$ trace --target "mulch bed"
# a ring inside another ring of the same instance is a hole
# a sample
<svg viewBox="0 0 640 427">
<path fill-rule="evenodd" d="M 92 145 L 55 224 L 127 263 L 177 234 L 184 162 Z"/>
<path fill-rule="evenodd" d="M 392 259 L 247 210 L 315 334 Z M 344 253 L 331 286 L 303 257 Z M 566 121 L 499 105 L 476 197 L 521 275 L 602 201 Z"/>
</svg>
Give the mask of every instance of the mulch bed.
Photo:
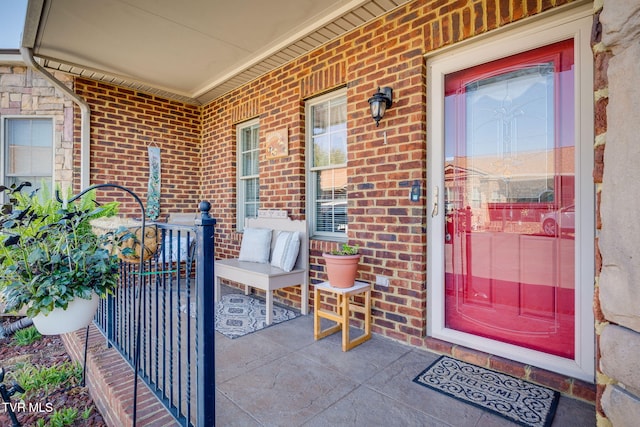
<svg viewBox="0 0 640 427">
<path fill-rule="evenodd" d="M 107 426 L 85 387 L 73 384 L 64 384 L 46 393 L 42 391 L 33 391 L 24 398 L 25 405 L 23 409 L 18 411 L 17 416 L 19 423 L 23 426 L 34 426 L 38 420 L 43 420 L 47 426 L 52 411 L 68 408 L 74 408 L 78 410 L 78 416 L 73 426 Z M 60 337 L 55 335 L 53 336 L 45 336 L 31 344 L 26 346 L 16 345 L 12 337 L 0 339 L 0 367 L 4 368 L 6 374 L 16 369 L 16 365 L 22 362 L 28 362 L 37 367 L 49 367 L 72 361 L 67 353 Z M 13 426 L 10 418 L 0 398 L 0 426 Z M 16 392 L 11 398 L 11 402 L 16 404 L 24 397 Z M 0 317 L 1 324 L 7 324 L 16 319 Z M 90 416 L 84 420 L 81 415 L 87 408 L 91 409 Z M 12 382 L 5 376 L 4 384 L 7 388 L 11 387 Z M 35 410 L 29 412 L 29 406 Z"/>
</svg>

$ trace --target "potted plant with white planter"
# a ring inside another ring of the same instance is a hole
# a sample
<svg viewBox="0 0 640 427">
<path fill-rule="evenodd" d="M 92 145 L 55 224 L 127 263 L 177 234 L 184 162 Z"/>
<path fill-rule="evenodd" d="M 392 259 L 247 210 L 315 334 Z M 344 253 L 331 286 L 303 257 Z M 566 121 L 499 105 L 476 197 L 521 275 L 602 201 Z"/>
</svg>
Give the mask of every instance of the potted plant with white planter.
<svg viewBox="0 0 640 427">
<path fill-rule="evenodd" d="M 113 203 L 103 207 L 97 207 L 90 192 L 77 203 L 66 206 L 47 195 L 34 192 L 29 195 L 21 193 L 14 188 L 0 186 L 0 190 L 9 193 L 13 206 L 10 212 L 4 212 L 0 217 L 0 293 L 5 305 L 5 310 L 17 312 L 26 307 L 26 315 L 31 318 L 40 333 L 49 335 L 70 332 L 88 325 L 95 314 L 100 297 L 104 297 L 116 287 L 118 280 L 118 257 L 105 248 L 106 240 L 111 239 L 110 235 L 98 236 L 93 233 L 89 221 L 101 215 L 112 214 L 116 207 Z"/>
<path fill-rule="evenodd" d="M 323 257 L 325 262 L 328 279 L 331 286 L 339 288 L 349 288 L 354 286 L 360 260 L 359 245 L 349 245 L 345 243 L 341 245 L 340 249 L 334 250 L 327 253 L 323 253 Z"/>
</svg>

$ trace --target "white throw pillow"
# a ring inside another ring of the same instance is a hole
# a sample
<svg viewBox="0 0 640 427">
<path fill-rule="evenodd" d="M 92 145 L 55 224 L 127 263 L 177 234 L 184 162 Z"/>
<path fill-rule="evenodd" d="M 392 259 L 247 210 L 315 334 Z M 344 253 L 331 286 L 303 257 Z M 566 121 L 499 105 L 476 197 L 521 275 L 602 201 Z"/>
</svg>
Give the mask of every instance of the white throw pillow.
<svg viewBox="0 0 640 427">
<path fill-rule="evenodd" d="M 239 261 L 244 261 L 260 263 L 269 263 L 272 230 L 263 228 L 244 228 L 239 257 Z"/>
<path fill-rule="evenodd" d="M 278 235 L 273 251 L 271 262 L 272 266 L 280 268 L 285 271 L 288 272 L 292 271 L 296 262 L 300 245 L 300 233 L 298 232 L 281 231 Z"/>
</svg>

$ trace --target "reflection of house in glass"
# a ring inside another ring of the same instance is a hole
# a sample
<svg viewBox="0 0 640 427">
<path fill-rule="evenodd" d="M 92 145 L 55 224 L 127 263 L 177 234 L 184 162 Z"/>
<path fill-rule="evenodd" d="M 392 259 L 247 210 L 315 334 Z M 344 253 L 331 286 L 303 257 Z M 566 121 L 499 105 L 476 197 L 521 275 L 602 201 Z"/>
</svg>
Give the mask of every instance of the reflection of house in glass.
<svg viewBox="0 0 640 427">
<path fill-rule="evenodd" d="M 471 222 L 467 225 L 475 230 L 509 231 L 532 234 L 540 231 L 542 216 L 552 211 L 572 205 L 575 197 L 574 182 L 574 147 L 562 147 L 549 151 L 539 151 L 521 152 L 516 155 L 500 158 L 492 155 L 448 158 L 445 167 L 445 196 L 448 224 L 456 218 L 458 227 L 466 227 L 466 209 L 470 208 Z"/>
<path fill-rule="evenodd" d="M 342 167 L 320 171 L 320 185 L 317 210 L 318 231 L 337 232 L 346 232 L 347 228 L 347 167 Z"/>
</svg>

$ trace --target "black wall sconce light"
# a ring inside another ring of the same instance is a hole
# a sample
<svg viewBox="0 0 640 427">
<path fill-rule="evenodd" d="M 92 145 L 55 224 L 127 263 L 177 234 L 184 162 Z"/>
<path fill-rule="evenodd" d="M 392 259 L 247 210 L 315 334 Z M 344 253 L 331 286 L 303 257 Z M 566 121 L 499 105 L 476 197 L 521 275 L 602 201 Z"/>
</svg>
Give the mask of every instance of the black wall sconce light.
<svg viewBox="0 0 640 427">
<path fill-rule="evenodd" d="M 385 111 L 391 107 L 392 103 L 392 88 L 388 87 L 379 87 L 378 90 L 368 101 L 370 105 L 371 114 L 373 119 L 376 123 L 376 126 L 379 126 L 379 121 L 383 118 Z"/>
</svg>

